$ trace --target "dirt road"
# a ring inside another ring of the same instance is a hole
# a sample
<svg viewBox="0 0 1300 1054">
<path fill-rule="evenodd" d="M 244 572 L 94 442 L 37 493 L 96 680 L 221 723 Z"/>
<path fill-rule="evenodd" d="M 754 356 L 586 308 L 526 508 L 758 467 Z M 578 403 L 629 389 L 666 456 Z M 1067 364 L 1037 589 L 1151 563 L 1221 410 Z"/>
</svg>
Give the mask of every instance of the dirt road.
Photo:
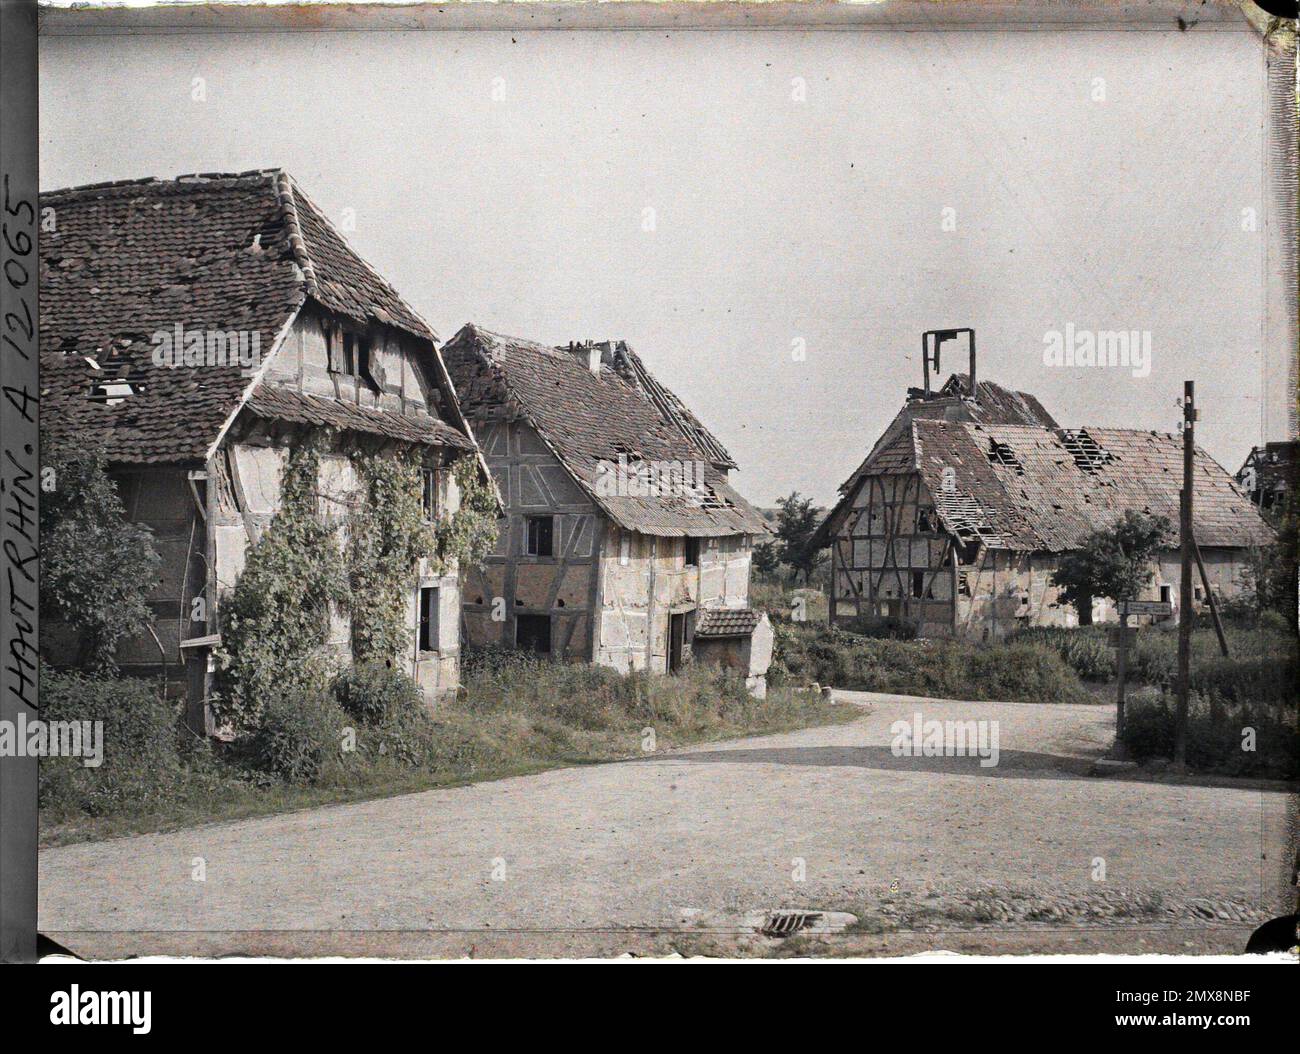
<svg viewBox="0 0 1300 1054">
<path fill-rule="evenodd" d="M 1283 890 L 1286 795 L 1276 790 L 1086 775 L 1109 738 L 1110 708 L 935 701 L 841 693 L 874 709 L 853 723 L 461 787 L 160 834 L 44 850 L 40 862 L 40 929 L 74 950 L 88 953 L 397 951 L 406 954 L 518 954 L 692 950 L 695 937 L 770 952 L 772 941 L 746 942 L 754 912 L 797 906 L 855 913 L 859 931 L 886 932 L 878 950 L 955 946 L 947 931 L 981 931 L 996 949 L 1001 926 L 1009 949 L 1029 931 L 1040 948 L 1057 947 L 1050 925 L 1073 927 L 1099 903 L 1115 950 L 1153 946 L 1236 951 L 1255 920 L 1277 913 Z M 985 768 L 973 757 L 896 757 L 891 751 L 891 723 L 925 719 L 997 722 L 999 764 Z M 1021 901 L 997 906 L 1003 893 Z"/>
</svg>

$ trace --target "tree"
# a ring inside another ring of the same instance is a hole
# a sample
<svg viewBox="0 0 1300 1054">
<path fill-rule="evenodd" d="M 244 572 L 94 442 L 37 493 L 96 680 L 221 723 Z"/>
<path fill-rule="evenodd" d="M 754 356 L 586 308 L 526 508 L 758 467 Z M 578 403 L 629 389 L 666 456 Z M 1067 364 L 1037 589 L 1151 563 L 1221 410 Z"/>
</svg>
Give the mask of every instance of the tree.
<svg viewBox="0 0 1300 1054">
<path fill-rule="evenodd" d="M 756 574 L 760 576 L 769 578 L 777 573 L 780 565 L 780 557 L 777 543 L 772 541 L 764 541 L 755 545 L 753 552 L 753 567 Z"/>
<path fill-rule="evenodd" d="M 40 506 L 41 573 L 40 604 L 42 616 L 66 624 L 79 633 L 81 648 L 77 665 L 98 670 L 114 670 L 116 647 L 122 639 L 148 629 L 152 616 L 145 600 L 157 580 L 159 561 L 148 527 L 128 521 L 115 484 L 107 473 L 104 455 L 93 450 L 62 445 L 46 446 L 42 460 L 42 481 L 53 485 L 48 489 L 43 485 Z"/>
<path fill-rule="evenodd" d="M 817 563 L 818 551 L 810 544 L 819 522 L 819 513 L 809 498 L 800 498 L 798 491 L 792 491 L 789 496 L 777 500 L 779 508 L 776 532 L 778 538 L 777 551 L 780 561 L 789 566 L 794 574 L 801 575 L 806 585 Z"/>
<path fill-rule="evenodd" d="M 1160 549 L 1172 543 L 1171 522 L 1165 517 L 1154 517 L 1127 509 L 1123 516 L 1113 526 L 1092 532 L 1080 548 L 1064 554 L 1052 576 L 1052 582 L 1059 588 L 1062 599 L 1077 606 L 1080 624 L 1090 624 L 1093 597 L 1105 597 L 1115 601 L 1137 598 L 1142 588 L 1154 578 L 1153 563 Z"/>
<path fill-rule="evenodd" d="M 1250 604 L 1254 615 L 1271 610 L 1279 613 L 1294 630 L 1297 626 L 1297 569 L 1300 564 L 1300 502 L 1294 492 L 1265 515 L 1277 532 L 1276 540 L 1268 545 L 1251 549 L 1241 573 L 1241 579 L 1251 597 Z"/>
</svg>

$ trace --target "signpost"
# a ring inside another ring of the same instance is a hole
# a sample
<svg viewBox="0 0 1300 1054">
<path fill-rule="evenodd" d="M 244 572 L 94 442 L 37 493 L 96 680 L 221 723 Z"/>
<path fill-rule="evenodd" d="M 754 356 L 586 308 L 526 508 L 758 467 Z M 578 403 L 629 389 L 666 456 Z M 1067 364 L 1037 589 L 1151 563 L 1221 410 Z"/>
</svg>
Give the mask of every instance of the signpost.
<svg viewBox="0 0 1300 1054">
<path fill-rule="evenodd" d="M 1135 639 L 1136 627 L 1130 627 L 1128 621 L 1130 617 L 1139 615 L 1166 616 L 1172 614 L 1172 605 L 1165 601 L 1120 600 L 1119 605 L 1120 624 L 1117 630 L 1112 631 L 1111 639 L 1117 649 L 1117 703 L 1116 726 L 1116 751 L 1122 755 L 1124 749 L 1122 741 L 1125 717 L 1125 687 L 1128 650 Z"/>
</svg>

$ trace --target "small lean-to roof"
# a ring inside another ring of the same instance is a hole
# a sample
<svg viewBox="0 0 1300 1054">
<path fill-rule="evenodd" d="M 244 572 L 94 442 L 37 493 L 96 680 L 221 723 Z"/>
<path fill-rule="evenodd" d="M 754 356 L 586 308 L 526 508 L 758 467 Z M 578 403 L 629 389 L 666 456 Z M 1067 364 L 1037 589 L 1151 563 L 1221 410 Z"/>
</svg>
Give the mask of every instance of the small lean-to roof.
<svg viewBox="0 0 1300 1054">
<path fill-rule="evenodd" d="M 643 383 L 606 366 L 595 374 L 567 351 L 539 343 L 493 333 L 471 324 L 464 327 L 441 349 L 463 410 L 471 420 L 523 418 L 531 425 L 590 498 L 622 527 L 645 534 L 667 536 L 718 536 L 768 533 L 763 517 L 726 482 L 725 474 L 650 394 Z M 622 457 L 629 464 L 703 464 L 704 484 L 689 491 L 647 496 L 610 492 L 601 470 L 617 464 Z"/>
<path fill-rule="evenodd" d="M 433 357 L 435 334 L 374 269 L 355 253 L 286 173 L 274 169 L 241 173 L 187 176 L 171 180 L 147 179 L 56 190 L 40 195 L 51 222 L 40 238 L 42 426 L 49 437 L 100 446 L 111 461 L 141 463 L 200 461 L 246 396 L 253 377 L 236 362 L 192 367 L 154 365 L 152 334 L 197 331 L 254 334 L 264 359 L 309 297 L 329 311 L 363 324 L 380 323 L 428 342 Z M 88 399 L 96 384 L 127 382 L 134 393 L 118 401 Z"/>
<path fill-rule="evenodd" d="M 1182 438 L 1177 434 L 1114 428 L 1069 429 L 920 420 L 911 423 L 916 468 L 927 485 L 946 528 L 962 538 L 982 540 L 993 548 L 1058 552 L 1080 547 L 1091 532 L 1113 525 L 1127 510 L 1167 519 L 1176 530 L 1182 473 Z M 1223 468 L 1198 447 L 1194 459 L 1194 533 L 1200 546 L 1245 547 L 1269 543 L 1275 534 Z"/>
<path fill-rule="evenodd" d="M 750 636 L 760 621 L 760 614 L 749 608 L 705 608 L 699 610 L 697 614 L 694 634 L 695 638 L 721 638 Z"/>
</svg>

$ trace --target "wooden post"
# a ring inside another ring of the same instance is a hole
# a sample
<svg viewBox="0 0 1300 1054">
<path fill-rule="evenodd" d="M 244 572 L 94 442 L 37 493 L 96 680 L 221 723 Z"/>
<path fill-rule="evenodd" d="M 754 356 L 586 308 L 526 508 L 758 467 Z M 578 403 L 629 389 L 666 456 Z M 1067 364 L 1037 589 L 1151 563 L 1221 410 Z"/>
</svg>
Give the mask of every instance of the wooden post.
<svg viewBox="0 0 1300 1054">
<path fill-rule="evenodd" d="M 1125 700 L 1128 642 L 1129 627 L 1128 623 L 1129 615 L 1121 605 L 1117 659 L 1117 699 L 1116 722 L 1116 755 L 1124 756 L 1124 745 L 1122 740 L 1125 723 Z"/>
<path fill-rule="evenodd" d="M 1193 591 L 1192 566 L 1194 558 L 1192 527 L 1193 521 L 1194 427 L 1197 414 L 1194 402 L 1194 381 L 1185 381 L 1183 404 L 1183 485 L 1180 498 L 1180 591 L 1177 696 L 1175 720 L 1174 765 L 1181 768 L 1186 767 L 1187 730 L 1189 714 L 1191 636 L 1193 621 L 1192 598 Z"/>
<path fill-rule="evenodd" d="M 1199 547 L 1193 532 L 1192 543 L 1195 560 L 1209 605 L 1213 623 L 1223 656 L 1230 657 L 1230 652 L 1228 643 L 1218 610 L 1218 606 L 1213 593 Z"/>
</svg>

